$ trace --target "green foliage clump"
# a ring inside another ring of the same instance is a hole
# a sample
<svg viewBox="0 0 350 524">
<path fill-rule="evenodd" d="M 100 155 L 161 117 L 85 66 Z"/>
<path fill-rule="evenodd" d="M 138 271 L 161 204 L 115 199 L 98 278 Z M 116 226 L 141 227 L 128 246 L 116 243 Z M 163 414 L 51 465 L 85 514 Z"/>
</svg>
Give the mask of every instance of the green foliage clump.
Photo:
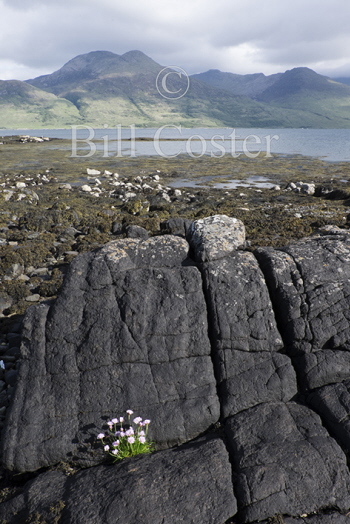
<svg viewBox="0 0 350 524">
<path fill-rule="evenodd" d="M 125 425 L 124 417 L 115 418 L 107 422 L 108 428 L 107 434 L 101 432 L 97 437 L 102 443 L 104 447 L 104 451 L 112 458 L 114 462 L 130 457 L 142 454 L 151 453 L 154 449 L 154 443 L 147 439 L 148 430 L 150 422 L 148 419 L 143 420 L 139 417 L 134 418 L 132 422 L 130 420 L 131 415 L 133 414 L 133 410 L 127 410 L 128 417 L 128 421 Z"/>
</svg>

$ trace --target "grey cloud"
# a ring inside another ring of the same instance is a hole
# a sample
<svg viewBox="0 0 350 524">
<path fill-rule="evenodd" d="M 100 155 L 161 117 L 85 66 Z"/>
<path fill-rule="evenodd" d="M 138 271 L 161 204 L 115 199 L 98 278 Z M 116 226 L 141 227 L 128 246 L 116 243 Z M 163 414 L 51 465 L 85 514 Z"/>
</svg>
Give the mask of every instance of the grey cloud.
<svg viewBox="0 0 350 524">
<path fill-rule="evenodd" d="M 181 0 L 162 3 L 156 0 L 130 0 L 121 4 L 111 0 L 101 0 L 97 3 L 90 0 L 62 0 L 58 3 L 36 0 L 25 2 L 21 0 L 0 0 L 2 15 L 0 22 L 0 59 L 26 66 L 30 78 L 30 71 L 46 68 L 49 74 L 75 56 L 95 50 L 107 50 L 120 54 L 138 48 L 163 65 L 179 65 L 190 73 L 216 68 L 234 72 L 277 72 L 293 67 L 320 64 L 328 71 L 340 67 L 339 60 L 345 59 L 350 43 L 348 32 L 348 21 L 350 17 L 350 3 L 344 0 L 316 0 L 286 2 L 278 0 L 267 0 L 260 2 L 253 0 L 216 0 L 215 4 L 208 0 L 190 3 Z"/>
</svg>

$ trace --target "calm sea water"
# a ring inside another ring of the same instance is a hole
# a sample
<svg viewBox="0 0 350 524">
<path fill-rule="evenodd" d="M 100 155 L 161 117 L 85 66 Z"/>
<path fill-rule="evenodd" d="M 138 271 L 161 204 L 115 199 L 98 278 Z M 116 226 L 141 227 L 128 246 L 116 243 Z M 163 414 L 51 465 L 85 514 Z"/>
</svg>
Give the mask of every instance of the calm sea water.
<svg viewBox="0 0 350 524">
<path fill-rule="evenodd" d="M 0 136 L 24 134 L 35 136 L 46 136 L 52 138 L 63 138 L 71 141 L 69 147 L 78 156 L 92 155 L 95 147 L 99 150 L 103 150 L 106 157 L 117 156 L 138 156 L 149 155 L 176 156 L 180 154 L 187 154 L 197 158 L 203 155 L 219 156 L 243 154 L 253 156 L 257 151 L 293 155 L 297 154 L 315 157 L 330 161 L 350 161 L 350 129 L 298 129 L 214 128 L 203 128 L 189 129 L 176 126 L 166 126 L 156 129 L 150 128 L 136 129 L 131 126 L 126 128 L 94 129 L 78 125 L 76 129 L 0 130 Z M 150 139 L 146 141 L 134 140 L 134 137 Z M 59 147 L 54 142 L 52 147 Z"/>
</svg>

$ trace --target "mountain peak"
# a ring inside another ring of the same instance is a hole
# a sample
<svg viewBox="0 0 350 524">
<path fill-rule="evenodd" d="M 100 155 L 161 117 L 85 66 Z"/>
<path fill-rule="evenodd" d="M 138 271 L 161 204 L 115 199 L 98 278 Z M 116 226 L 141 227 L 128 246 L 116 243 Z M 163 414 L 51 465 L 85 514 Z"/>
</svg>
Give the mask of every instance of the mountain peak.
<svg viewBox="0 0 350 524">
<path fill-rule="evenodd" d="M 138 50 L 132 50 L 127 52 L 120 56 L 125 60 L 130 62 L 132 61 L 149 60 L 153 60 L 144 53 Z"/>
</svg>

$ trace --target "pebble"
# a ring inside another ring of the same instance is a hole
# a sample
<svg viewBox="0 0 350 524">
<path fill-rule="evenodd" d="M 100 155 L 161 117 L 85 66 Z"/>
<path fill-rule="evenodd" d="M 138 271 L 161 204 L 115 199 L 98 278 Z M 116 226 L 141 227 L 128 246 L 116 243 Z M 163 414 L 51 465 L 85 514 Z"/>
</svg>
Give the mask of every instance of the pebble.
<svg viewBox="0 0 350 524">
<path fill-rule="evenodd" d="M 82 191 L 86 192 L 90 192 L 92 191 L 92 187 L 88 185 L 83 185 L 81 188 Z"/>
<path fill-rule="evenodd" d="M 39 276 L 48 275 L 49 273 L 49 271 L 47 267 L 41 267 L 43 268 L 38 268 L 31 272 L 31 276 Z"/>
<path fill-rule="evenodd" d="M 38 302 L 40 299 L 40 295 L 38 294 L 32 294 L 34 295 L 30 295 L 25 298 L 26 301 L 29 302 Z"/>
<path fill-rule="evenodd" d="M 5 373 L 5 382 L 10 386 L 14 386 L 16 383 L 18 372 L 17 370 L 13 370 L 11 369 Z"/>
</svg>

